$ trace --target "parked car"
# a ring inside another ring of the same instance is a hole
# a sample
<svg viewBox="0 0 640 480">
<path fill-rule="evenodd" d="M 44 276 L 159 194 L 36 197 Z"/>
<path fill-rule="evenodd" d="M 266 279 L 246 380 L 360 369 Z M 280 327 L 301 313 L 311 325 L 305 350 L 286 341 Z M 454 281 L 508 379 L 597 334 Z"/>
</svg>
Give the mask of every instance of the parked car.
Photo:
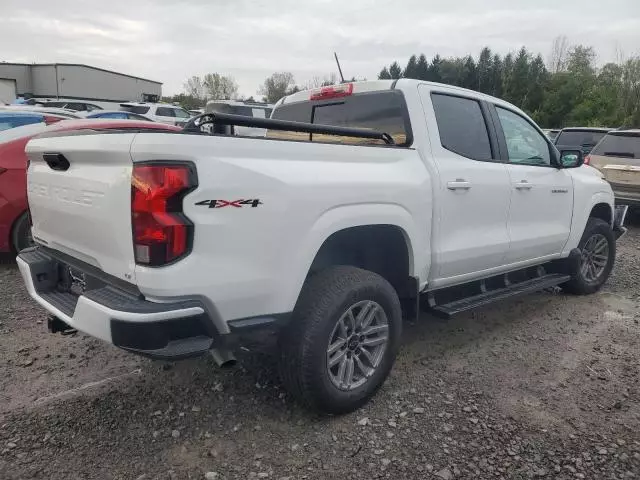
<svg viewBox="0 0 640 480">
<path fill-rule="evenodd" d="M 612 187 L 616 198 L 616 202 L 634 207 L 640 207 L 640 129 L 614 130 L 605 135 L 600 142 L 596 145 L 585 162 L 601 171 Z"/>
<path fill-rule="evenodd" d="M 34 124 L 39 124 L 48 125 L 67 118 L 67 117 L 54 114 L 50 114 L 37 112 L 6 110 L 0 109 L 0 132 L 14 128 Z"/>
<path fill-rule="evenodd" d="M 136 120 L 145 121 L 155 121 L 147 116 L 127 111 L 107 110 L 102 110 L 98 112 L 93 112 L 85 116 L 85 118 L 122 119 Z"/>
<path fill-rule="evenodd" d="M 170 104 L 156 103 L 130 102 L 120 104 L 122 110 L 137 114 L 143 115 L 157 122 L 180 126 L 184 126 L 191 116 L 185 109 Z"/>
<path fill-rule="evenodd" d="M 191 110 L 188 110 L 189 114 L 192 116 L 196 116 L 200 115 L 204 113 L 204 109 L 195 109 Z"/>
<path fill-rule="evenodd" d="M 155 358 L 181 358 L 213 351 L 220 360 L 227 356 L 230 337 L 262 329 L 278 331 L 278 357 L 283 383 L 304 405 L 325 412 L 339 413 L 354 410 L 369 400 L 388 376 L 401 343 L 402 315 L 417 317 L 418 305 L 443 318 L 508 297 L 560 285 L 567 293 L 588 294 L 600 290 L 614 266 L 616 237 L 624 232 L 610 185 L 592 168 L 582 167 L 581 150 L 558 151 L 531 119 L 518 108 L 502 100 L 462 88 L 407 79 L 342 84 L 293 94 L 277 102 L 271 119 L 205 115 L 193 118 L 180 133 L 115 133 L 35 138 L 27 144 L 29 201 L 36 247 L 22 252 L 17 261 L 29 294 L 68 328 L 74 328 L 130 351 Z M 244 138 L 206 134 L 205 123 L 219 121 L 269 129 L 266 138 Z"/>
<path fill-rule="evenodd" d="M 543 129 L 543 131 L 553 142 L 558 135 L 560 131 L 560 129 Z"/>
<path fill-rule="evenodd" d="M 580 149 L 585 156 L 588 155 L 591 150 L 608 132 L 612 130 L 611 128 L 579 127 L 568 127 L 561 130 L 553 142 L 559 150 L 568 149 Z"/>
<path fill-rule="evenodd" d="M 48 107 L 61 108 L 74 111 L 81 112 L 91 112 L 97 110 L 104 110 L 101 106 L 91 103 L 80 101 L 61 101 L 53 100 L 51 101 L 45 101 L 41 102 L 44 107 Z"/>
<path fill-rule="evenodd" d="M 204 113 L 225 113 L 244 116 L 254 118 L 270 118 L 273 108 L 272 104 L 257 102 L 253 102 L 229 100 L 212 100 L 207 103 Z M 239 126 L 229 126 L 228 132 L 236 135 L 245 136 L 264 136 L 266 133 L 266 129 L 253 127 Z"/>
<path fill-rule="evenodd" d="M 52 121 L 51 117 L 44 116 L 45 121 L 17 127 L 0 132 L 0 252 L 18 252 L 31 244 L 31 237 L 27 212 L 26 170 L 27 164 L 27 157 L 25 153 L 25 146 L 30 139 L 45 132 L 64 132 L 74 130 L 90 129 L 94 131 L 103 131 L 116 129 L 134 132 L 139 131 L 157 131 L 170 132 L 181 131 L 178 127 L 147 122 L 134 121 L 98 120 L 69 120 L 47 127 Z M 68 196 L 74 194 L 69 191 L 57 190 L 53 186 L 50 195 L 58 195 L 58 199 L 71 202 L 83 202 L 92 190 L 81 192 L 78 197 Z M 0 125 L 4 112 L 0 111 Z M 41 188 L 49 188 L 42 184 Z"/>
<path fill-rule="evenodd" d="M 75 119 L 82 118 L 82 116 L 76 112 L 69 110 L 54 107 L 50 107 L 26 105 L 9 105 L 0 107 L 0 109 L 5 111 L 22 112 L 35 112 L 43 114 L 49 114 L 67 118 L 68 119 Z"/>
</svg>

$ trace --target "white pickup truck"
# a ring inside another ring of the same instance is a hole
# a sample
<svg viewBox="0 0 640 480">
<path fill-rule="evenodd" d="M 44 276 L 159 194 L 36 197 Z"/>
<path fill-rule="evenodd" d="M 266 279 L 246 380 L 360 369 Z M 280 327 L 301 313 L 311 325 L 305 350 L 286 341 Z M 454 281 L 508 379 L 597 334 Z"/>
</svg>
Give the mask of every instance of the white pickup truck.
<svg viewBox="0 0 640 480">
<path fill-rule="evenodd" d="M 623 231 L 624 209 L 614 207 L 613 191 L 597 170 L 584 165 L 580 151 L 559 152 L 530 118 L 511 104 L 479 93 L 445 85 L 403 79 L 353 83 L 297 93 L 279 100 L 270 120 L 213 113 L 193 118 L 182 133 L 63 132 L 37 138 L 28 143 L 28 194 L 35 247 L 21 251 L 17 261 L 29 294 L 56 318 L 53 326 L 77 329 L 133 352 L 157 358 L 178 358 L 229 348 L 231 338 L 261 329 L 277 329 L 282 381 L 298 400 L 317 411 L 340 413 L 356 409 L 374 395 L 390 372 L 401 341 L 401 318 L 425 309 L 445 317 L 507 297 L 555 286 L 579 295 L 597 291 L 613 269 L 617 238 Z M 264 139 L 201 133 L 208 123 L 268 128 Z"/>
</svg>

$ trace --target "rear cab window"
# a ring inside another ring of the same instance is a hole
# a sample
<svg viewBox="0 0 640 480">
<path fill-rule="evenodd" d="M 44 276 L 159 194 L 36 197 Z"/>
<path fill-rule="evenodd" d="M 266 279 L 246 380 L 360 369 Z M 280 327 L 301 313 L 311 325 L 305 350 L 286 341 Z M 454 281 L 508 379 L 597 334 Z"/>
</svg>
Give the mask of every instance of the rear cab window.
<svg viewBox="0 0 640 480">
<path fill-rule="evenodd" d="M 409 146 L 412 141 L 410 122 L 404 95 L 400 91 L 394 90 L 361 93 L 339 98 L 316 101 L 303 101 L 280 105 L 274 109 L 271 118 L 281 120 L 311 123 L 334 126 L 366 129 L 389 134 L 398 146 Z M 271 130 L 267 132 L 267 137 L 271 138 L 360 145 L 386 145 L 382 140 L 298 132 L 276 131 Z"/>
<path fill-rule="evenodd" d="M 591 152 L 591 155 L 635 159 L 640 159 L 640 130 L 632 132 L 620 131 L 616 131 L 606 134 L 603 138 L 594 148 Z"/>
</svg>

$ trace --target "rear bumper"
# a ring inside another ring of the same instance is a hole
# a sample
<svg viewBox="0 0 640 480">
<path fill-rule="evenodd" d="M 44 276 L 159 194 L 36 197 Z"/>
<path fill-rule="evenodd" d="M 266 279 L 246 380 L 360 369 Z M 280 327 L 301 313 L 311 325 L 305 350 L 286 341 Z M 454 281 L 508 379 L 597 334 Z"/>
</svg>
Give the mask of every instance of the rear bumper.
<svg viewBox="0 0 640 480">
<path fill-rule="evenodd" d="M 126 291 L 108 283 L 105 279 L 92 276 L 91 271 L 75 265 L 71 268 L 47 249 L 39 247 L 23 250 L 16 260 L 29 295 L 50 313 L 76 329 L 130 351 L 153 358 L 174 359 L 198 355 L 224 343 L 224 338 L 217 333 L 202 302 L 190 299 L 162 303 L 146 301 L 133 287 Z"/>
</svg>

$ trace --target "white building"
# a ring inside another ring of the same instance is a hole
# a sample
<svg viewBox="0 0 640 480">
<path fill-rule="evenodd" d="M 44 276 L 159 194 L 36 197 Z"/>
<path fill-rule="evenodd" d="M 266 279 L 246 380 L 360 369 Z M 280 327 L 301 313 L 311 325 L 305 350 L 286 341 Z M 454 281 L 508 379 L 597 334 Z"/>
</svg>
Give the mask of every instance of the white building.
<svg viewBox="0 0 640 480">
<path fill-rule="evenodd" d="M 0 102 L 9 103 L 18 96 L 29 95 L 38 98 L 80 99 L 107 102 L 141 101 L 146 100 L 151 94 L 159 99 L 161 95 L 162 83 L 155 81 L 85 65 L 60 63 L 52 64 L 36 64 L 0 63 Z"/>
</svg>

